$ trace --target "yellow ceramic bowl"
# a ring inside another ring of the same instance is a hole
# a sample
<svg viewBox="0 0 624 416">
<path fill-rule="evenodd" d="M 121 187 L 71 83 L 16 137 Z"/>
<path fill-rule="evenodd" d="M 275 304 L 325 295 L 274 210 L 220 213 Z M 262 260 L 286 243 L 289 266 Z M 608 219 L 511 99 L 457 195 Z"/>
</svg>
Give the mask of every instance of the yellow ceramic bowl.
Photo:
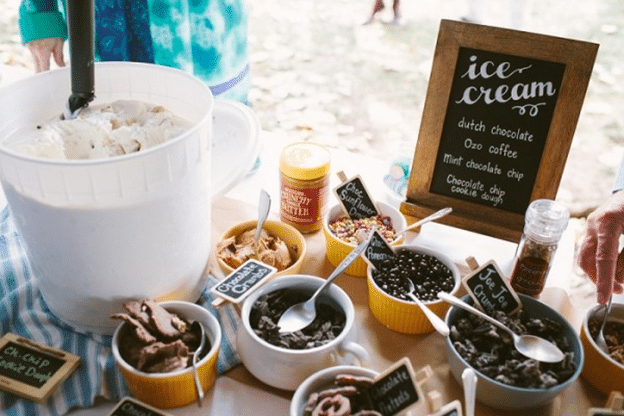
<svg viewBox="0 0 624 416">
<path fill-rule="evenodd" d="M 347 215 L 340 204 L 334 206 L 324 214 L 323 221 L 323 229 L 326 245 L 326 254 L 330 263 L 335 267 L 357 246 L 344 241 L 335 236 L 329 228 L 329 224 L 336 219 L 347 216 Z M 382 202 L 377 202 L 378 209 L 381 211 L 382 215 L 390 217 L 395 230 L 401 231 L 407 227 L 406 219 L 398 209 L 392 206 Z M 368 264 L 362 257 L 358 257 L 345 271 L 346 274 L 359 277 L 366 277 Z M 391 243 L 392 247 L 403 243 L 403 235 Z"/>
<path fill-rule="evenodd" d="M 268 234 L 279 238 L 287 244 L 292 258 L 296 260 L 291 266 L 275 274 L 277 276 L 296 274 L 300 271 L 306 254 L 306 242 L 304 236 L 296 229 L 290 225 L 279 221 L 271 220 L 266 220 L 263 226 L 263 228 Z M 219 242 L 236 235 L 242 234 L 244 232 L 256 228 L 257 224 L 257 220 L 251 220 L 234 225 L 225 231 L 219 240 Z M 228 275 L 234 271 L 232 267 L 219 258 L 215 248 L 215 253 L 218 263 L 225 274 Z"/>
<path fill-rule="evenodd" d="M 588 327 L 589 320 L 597 313 L 602 314 L 602 308 L 598 305 L 586 312 L 580 332 L 580 337 L 585 353 L 585 359 L 581 375 L 591 384 L 603 393 L 607 395 L 613 391 L 617 391 L 624 392 L 624 365 L 615 361 L 599 348 L 591 336 Z M 619 304 L 613 303 L 611 312 L 609 316 L 609 321 L 616 321 L 624 324 L 624 304 Z"/>
<path fill-rule="evenodd" d="M 112 351 L 119 368 L 133 397 L 149 405 L 163 409 L 181 407 L 197 400 L 192 367 L 173 372 L 156 374 L 141 372 L 126 362 L 121 356 L 118 348 L 120 335 L 126 323 L 122 323 L 115 331 L 112 341 Z M 204 391 L 208 391 L 214 384 L 217 374 L 216 365 L 221 342 L 222 332 L 218 321 L 208 310 L 194 303 L 179 301 L 170 301 L 159 304 L 169 311 L 175 313 L 189 321 L 197 320 L 202 323 L 206 331 L 211 347 L 207 354 L 197 363 L 199 377 Z"/>
<path fill-rule="evenodd" d="M 433 332 L 434 328 L 417 304 L 399 299 L 388 294 L 379 287 L 372 277 L 372 269 L 369 265 L 367 276 L 370 309 L 375 318 L 385 326 L 397 332 L 409 334 L 424 334 Z M 456 296 L 460 288 L 461 278 L 459 269 L 450 258 L 432 249 L 413 245 L 400 245 L 394 249 L 406 249 L 435 257 L 448 267 L 451 271 L 455 281 L 451 294 Z M 432 302 L 423 302 L 437 315 L 443 320 L 449 307 L 449 303 L 440 300 Z"/>
</svg>

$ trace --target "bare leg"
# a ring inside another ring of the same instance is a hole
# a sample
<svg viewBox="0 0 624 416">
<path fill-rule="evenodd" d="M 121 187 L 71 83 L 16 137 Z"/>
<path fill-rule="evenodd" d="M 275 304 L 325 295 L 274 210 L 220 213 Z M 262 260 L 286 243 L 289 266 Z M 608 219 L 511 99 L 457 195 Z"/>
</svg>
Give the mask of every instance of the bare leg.
<svg viewBox="0 0 624 416">
<path fill-rule="evenodd" d="M 400 0 L 394 0 L 393 3 L 393 8 L 394 18 L 395 20 L 399 20 L 401 18 L 400 9 Z"/>
<path fill-rule="evenodd" d="M 383 0 L 375 0 L 374 6 L 370 16 L 366 22 L 363 24 L 367 24 L 373 22 L 377 13 L 384 9 L 384 5 Z"/>
</svg>

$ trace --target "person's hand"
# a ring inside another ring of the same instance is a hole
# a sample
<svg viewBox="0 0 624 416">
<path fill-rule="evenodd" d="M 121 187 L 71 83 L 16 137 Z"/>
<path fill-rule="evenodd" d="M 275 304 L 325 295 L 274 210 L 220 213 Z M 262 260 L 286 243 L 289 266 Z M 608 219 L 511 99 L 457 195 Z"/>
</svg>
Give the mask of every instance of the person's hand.
<svg viewBox="0 0 624 416">
<path fill-rule="evenodd" d="M 612 292 L 622 293 L 624 280 L 624 254 L 619 252 L 619 238 L 624 232 L 624 191 L 619 191 L 614 194 L 591 214 L 587 218 L 586 234 L 581 244 L 578 260 L 579 265 L 596 285 L 597 289 L 597 300 L 599 304 L 605 304 Z"/>
<path fill-rule="evenodd" d="M 26 45 L 32 54 L 36 72 L 42 72 L 50 69 L 51 58 L 53 58 L 56 64 L 60 67 L 65 66 L 63 54 L 63 46 L 64 42 L 63 38 L 57 37 L 52 38 L 47 38 L 35 40 L 26 43 Z"/>
</svg>

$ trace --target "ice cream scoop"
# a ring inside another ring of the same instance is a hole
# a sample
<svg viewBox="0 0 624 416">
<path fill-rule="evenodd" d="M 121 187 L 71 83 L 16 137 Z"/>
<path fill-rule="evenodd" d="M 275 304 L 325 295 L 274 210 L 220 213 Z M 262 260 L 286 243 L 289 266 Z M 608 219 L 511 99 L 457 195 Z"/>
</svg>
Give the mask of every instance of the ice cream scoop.
<svg viewBox="0 0 624 416">
<path fill-rule="evenodd" d="M 72 94 L 69 98 L 67 105 L 63 110 L 63 118 L 68 119 L 75 118 L 80 110 L 85 107 L 95 98 L 94 85 L 94 13 L 94 0 L 67 0 L 68 12 L 68 22 Z"/>
</svg>

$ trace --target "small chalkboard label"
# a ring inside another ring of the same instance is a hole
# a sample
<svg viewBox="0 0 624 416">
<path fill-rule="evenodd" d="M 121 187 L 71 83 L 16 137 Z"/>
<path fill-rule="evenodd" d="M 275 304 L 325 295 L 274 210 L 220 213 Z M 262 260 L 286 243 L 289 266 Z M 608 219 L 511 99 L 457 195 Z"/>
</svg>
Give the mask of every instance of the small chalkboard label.
<svg viewBox="0 0 624 416">
<path fill-rule="evenodd" d="M 419 386 L 415 381 L 415 377 L 413 368 L 409 359 L 405 357 L 394 364 L 375 378 L 374 383 L 369 390 L 369 394 L 376 410 L 385 416 L 392 416 L 422 400 L 423 394 Z"/>
<path fill-rule="evenodd" d="M 7 333 L 0 340 L 0 388 L 29 399 L 42 402 L 47 399 L 55 387 L 67 378 L 79 365 L 80 357 L 66 352 L 39 344 L 11 333 Z"/>
<path fill-rule="evenodd" d="M 335 194 L 350 218 L 354 219 L 369 218 L 378 215 L 379 211 L 364 184 L 361 177 L 359 175 L 340 185 L 334 189 Z"/>
<path fill-rule="evenodd" d="M 152 407 L 133 398 L 129 397 L 126 397 L 122 399 L 108 416 L 170 416 L 169 414 L 162 411 L 158 409 Z"/>
<path fill-rule="evenodd" d="M 462 406 L 460 400 L 454 400 L 441 408 L 436 412 L 429 416 L 462 416 Z"/>
<path fill-rule="evenodd" d="M 494 261 L 492 260 L 463 278 L 463 283 L 476 305 L 486 312 L 490 313 L 496 310 L 500 310 L 509 315 L 521 308 L 522 304 L 520 299 Z"/>
<path fill-rule="evenodd" d="M 363 254 L 365 261 L 370 264 L 373 268 L 378 269 L 381 263 L 389 259 L 395 258 L 396 256 L 393 250 L 386 240 L 376 227 L 374 228 L 369 239 L 369 243 Z"/>
<path fill-rule="evenodd" d="M 258 287 L 267 279 L 276 272 L 276 268 L 253 259 L 249 259 L 238 268 L 236 269 L 222 281 L 215 285 L 210 291 L 216 295 L 222 297 L 234 303 L 238 303 L 245 299 L 253 290 Z"/>
</svg>

